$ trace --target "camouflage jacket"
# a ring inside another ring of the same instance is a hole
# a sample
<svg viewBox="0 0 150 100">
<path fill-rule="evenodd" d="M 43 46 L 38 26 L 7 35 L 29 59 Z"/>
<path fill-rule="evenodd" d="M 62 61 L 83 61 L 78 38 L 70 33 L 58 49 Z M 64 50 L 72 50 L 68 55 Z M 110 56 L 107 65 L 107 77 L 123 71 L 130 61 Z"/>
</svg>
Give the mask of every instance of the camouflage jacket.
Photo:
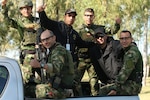
<svg viewBox="0 0 150 100">
<path fill-rule="evenodd" d="M 133 45 L 131 45 L 123 50 L 125 51 L 125 52 L 123 60 L 123 65 L 119 73 L 116 78 L 116 84 L 122 85 L 126 83 L 126 81 L 133 81 L 137 83 L 141 84 L 143 75 L 143 62 L 141 54 L 139 50 L 138 51 L 138 47 L 132 44 Z"/>
<path fill-rule="evenodd" d="M 65 86 L 69 86 L 73 84 L 74 74 L 74 70 L 73 61 L 70 51 L 66 50 L 65 47 L 63 47 L 60 43 L 56 43 L 54 46 L 49 49 L 50 51 L 50 52 L 48 56 L 48 63 L 47 61 L 48 68 L 47 72 L 50 78 L 52 78 L 50 77 L 60 76 L 61 80 L 62 83 L 60 84 L 63 85 L 65 88 Z"/>
<path fill-rule="evenodd" d="M 38 23 L 40 22 L 39 18 L 34 17 L 32 16 L 29 18 L 28 18 L 21 16 L 17 19 L 16 20 L 12 18 L 11 19 L 8 15 L 8 11 L 9 9 L 7 6 L 3 8 L 2 12 L 4 16 L 4 20 L 7 21 L 7 24 L 14 28 L 18 30 L 20 37 L 21 43 L 22 41 L 21 49 L 26 49 L 31 50 L 29 49 L 33 50 L 34 46 L 29 45 L 31 44 L 35 44 L 36 39 L 36 35 L 35 32 L 36 34 L 36 29 L 38 28 L 40 24 Z"/>
</svg>

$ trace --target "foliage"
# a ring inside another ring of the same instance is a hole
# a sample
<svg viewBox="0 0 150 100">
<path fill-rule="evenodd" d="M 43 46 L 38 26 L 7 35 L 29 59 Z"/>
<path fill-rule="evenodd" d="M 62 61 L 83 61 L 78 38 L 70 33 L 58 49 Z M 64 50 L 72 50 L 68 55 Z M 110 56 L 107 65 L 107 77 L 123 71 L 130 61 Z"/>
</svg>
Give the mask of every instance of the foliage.
<svg viewBox="0 0 150 100">
<path fill-rule="evenodd" d="M 89 8 L 93 8 L 95 12 L 95 18 L 94 23 L 96 24 L 100 24 L 105 25 L 112 28 L 113 30 L 116 17 L 120 17 L 122 19 L 121 30 L 126 29 L 130 30 L 134 34 L 134 39 L 137 41 L 139 41 L 143 34 L 146 26 L 144 28 L 145 23 L 148 21 L 148 17 L 150 13 L 150 1 L 148 0 L 89 0 L 91 1 L 87 0 L 45 0 L 43 1 L 47 4 L 46 8 L 46 12 L 49 18 L 56 20 L 63 20 L 64 13 L 66 9 L 71 8 L 75 8 L 78 14 L 76 18 L 75 24 L 73 25 L 74 27 L 75 28 L 83 23 L 83 14 L 85 9 L 91 7 Z M 1 34 L 0 40 L 1 44 L 5 44 L 4 43 L 2 40 L 3 37 L 3 40 L 11 40 L 16 41 L 13 43 L 18 43 L 18 40 L 19 36 L 15 35 L 11 36 L 12 31 L 10 30 L 13 30 L 8 27 L 10 26 L 5 25 L 3 20 L 1 16 L 0 23 L 0 36 Z M 9 4 L 11 4 L 11 1 L 16 5 L 11 5 L 10 10 L 10 16 L 17 18 L 18 18 L 19 13 L 18 15 L 17 5 L 18 1 L 19 0 L 9 0 Z M 10 34 L 10 38 L 6 37 L 9 36 L 6 34 Z M 149 34 L 149 29 L 147 33 Z M 34 2 L 37 0 L 33 0 Z M 8 43 L 10 42 L 5 42 Z"/>
<path fill-rule="evenodd" d="M 17 31 L 9 27 L 8 23 L 6 23 L 3 19 L 4 15 L 3 17 L 2 13 L 0 13 L 0 49 L 1 55 L 5 55 L 3 54 L 9 49 L 16 47 L 17 44 L 19 44 L 19 38 L 18 36 L 20 35 L 16 35 L 17 33 Z M 12 17 L 16 18 L 17 16 L 18 11 L 15 9 L 17 9 L 15 5 L 13 4 L 18 2 L 16 0 L 14 1 L 15 0 L 10 0 L 7 5 L 9 8 L 9 16 Z"/>
</svg>

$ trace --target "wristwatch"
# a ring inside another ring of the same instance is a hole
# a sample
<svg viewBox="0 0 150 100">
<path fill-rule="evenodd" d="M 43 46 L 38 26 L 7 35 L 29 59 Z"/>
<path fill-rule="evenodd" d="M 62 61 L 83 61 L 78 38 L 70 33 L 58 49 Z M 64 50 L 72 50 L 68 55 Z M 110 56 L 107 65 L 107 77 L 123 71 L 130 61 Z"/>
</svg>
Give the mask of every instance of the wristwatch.
<svg viewBox="0 0 150 100">
<path fill-rule="evenodd" d="M 43 67 L 44 69 L 45 64 L 43 63 L 40 64 L 42 69 Z"/>
</svg>

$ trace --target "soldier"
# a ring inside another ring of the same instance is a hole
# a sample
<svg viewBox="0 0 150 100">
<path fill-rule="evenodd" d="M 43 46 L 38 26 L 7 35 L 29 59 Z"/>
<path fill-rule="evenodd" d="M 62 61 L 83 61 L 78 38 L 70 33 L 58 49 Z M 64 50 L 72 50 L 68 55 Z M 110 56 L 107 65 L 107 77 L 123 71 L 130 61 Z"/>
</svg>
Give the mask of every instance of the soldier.
<svg viewBox="0 0 150 100">
<path fill-rule="evenodd" d="M 70 96 L 70 94 L 66 93 L 66 90 L 70 88 L 72 88 L 73 84 L 74 75 L 74 71 L 73 60 L 70 51 L 66 50 L 60 43 L 56 42 L 56 37 L 52 31 L 48 30 L 44 30 L 41 34 L 40 38 L 41 40 L 42 45 L 46 48 L 49 53 L 47 53 L 47 60 L 45 64 L 41 63 L 36 59 L 31 60 L 31 62 L 30 63 L 33 68 L 41 68 L 41 67 L 45 69 L 47 74 L 46 73 L 47 80 L 44 84 L 40 84 L 36 86 L 36 97 L 39 98 L 64 98 Z"/>
<path fill-rule="evenodd" d="M 126 30 L 122 30 L 120 34 L 120 42 L 124 50 L 123 64 L 121 69 L 116 77 L 115 82 L 114 84 L 110 84 L 105 86 L 100 89 L 100 95 L 132 95 L 138 95 L 138 93 L 140 93 L 142 85 L 143 69 L 143 63 L 142 56 L 137 46 L 133 43 L 132 42 L 133 39 L 130 31 Z"/>
<path fill-rule="evenodd" d="M 98 81 L 97 75 L 94 68 L 88 53 L 88 48 L 80 48 L 78 52 L 79 59 L 79 63 L 78 68 L 79 73 L 76 77 L 80 82 L 84 74 L 85 70 L 87 70 L 89 76 L 89 80 L 91 89 L 91 94 L 92 96 L 96 96 L 98 93 L 98 86 L 96 84 Z M 94 10 L 92 8 L 88 8 L 86 9 L 85 9 L 83 18 L 85 23 L 81 25 L 78 29 L 78 32 L 81 37 L 84 41 L 90 41 L 90 42 L 94 41 L 93 34 L 94 36 L 94 30 L 99 27 L 105 28 L 105 26 L 100 25 L 96 25 L 93 23 L 94 17 L 95 19 Z M 116 25 L 115 23 L 116 29 L 113 33 L 113 34 L 117 33 L 120 28 L 121 19 L 120 21 L 119 17 L 117 20 L 116 18 Z M 110 32 L 106 33 L 108 34 L 112 33 Z"/>
<path fill-rule="evenodd" d="M 2 0 L 2 5 L 5 22 L 6 20 L 11 26 L 12 27 L 17 29 L 20 35 L 21 44 L 20 47 L 21 51 L 20 58 L 20 63 L 22 71 L 23 78 L 25 85 L 25 95 L 26 95 L 28 88 L 27 88 L 30 83 L 29 81 L 32 81 L 33 84 L 34 82 L 34 76 L 32 72 L 34 72 L 29 64 L 31 58 L 34 57 L 35 51 L 36 32 L 36 28 L 39 27 L 39 18 L 35 17 L 32 16 L 32 12 L 33 4 L 31 0 L 20 0 L 18 7 L 19 7 L 19 11 L 21 15 L 20 15 L 19 19 L 15 20 L 9 17 L 8 14 L 8 8 L 6 4 L 7 2 L 7 0 Z M 33 93 L 29 93 L 30 96 Z M 32 96 L 35 97 L 34 93 Z"/>
<path fill-rule="evenodd" d="M 67 50 L 70 50 L 72 55 L 75 67 L 76 70 L 77 66 L 78 60 L 77 52 L 77 48 L 83 47 L 87 47 L 91 45 L 90 44 L 86 42 L 83 41 L 79 35 L 73 28 L 72 26 L 74 22 L 77 15 L 76 11 L 74 10 L 76 9 L 67 9 L 64 15 L 64 21 L 60 21 L 60 22 L 49 19 L 46 15 L 45 10 L 44 12 L 45 6 L 45 5 L 43 6 L 39 6 L 37 10 L 39 12 L 39 16 L 41 20 L 41 24 L 43 27 L 53 31 L 57 38 L 56 37 L 56 41 L 61 43 L 64 47 L 66 47 Z M 75 80 L 75 85 L 76 83 L 78 84 L 74 87 L 79 89 L 76 90 L 79 92 L 75 92 L 75 96 L 81 96 L 82 94 L 80 86 L 77 80 Z"/>
</svg>

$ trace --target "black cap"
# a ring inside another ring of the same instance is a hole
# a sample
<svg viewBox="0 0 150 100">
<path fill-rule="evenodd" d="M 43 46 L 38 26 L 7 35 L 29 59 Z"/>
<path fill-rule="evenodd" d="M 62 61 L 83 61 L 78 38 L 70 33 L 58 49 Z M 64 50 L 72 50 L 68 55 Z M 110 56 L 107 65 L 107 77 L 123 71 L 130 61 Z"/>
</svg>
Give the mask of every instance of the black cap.
<svg viewBox="0 0 150 100">
<path fill-rule="evenodd" d="M 95 37 L 99 37 L 102 36 L 102 37 L 106 35 L 105 32 L 105 31 L 104 27 L 99 27 L 94 30 L 95 33 Z"/>
<path fill-rule="evenodd" d="M 65 13 L 66 16 L 66 14 L 75 13 L 76 16 L 77 14 L 75 9 L 67 9 Z"/>
</svg>

